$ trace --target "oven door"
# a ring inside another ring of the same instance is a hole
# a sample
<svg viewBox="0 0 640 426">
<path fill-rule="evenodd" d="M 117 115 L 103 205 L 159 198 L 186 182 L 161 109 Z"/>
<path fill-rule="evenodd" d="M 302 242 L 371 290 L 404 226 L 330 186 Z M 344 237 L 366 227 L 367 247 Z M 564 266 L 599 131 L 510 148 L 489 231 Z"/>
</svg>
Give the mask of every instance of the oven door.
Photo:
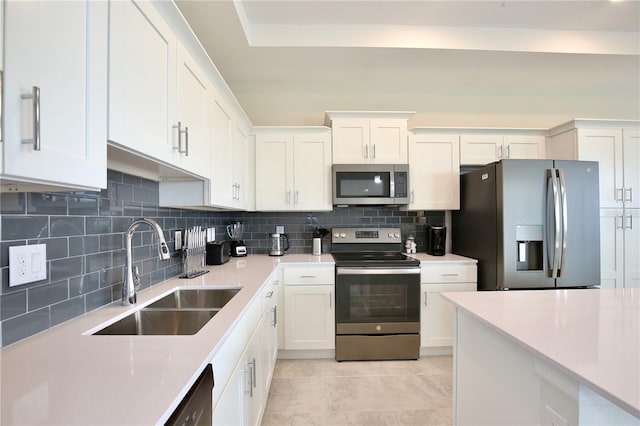
<svg viewBox="0 0 640 426">
<path fill-rule="evenodd" d="M 420 328 L 420 267 L 398 268 L 365 268 L 337 267 L 336 272 L 336 334 L 382 334 L 405 333 L 418 333 Z"/>
</svg>

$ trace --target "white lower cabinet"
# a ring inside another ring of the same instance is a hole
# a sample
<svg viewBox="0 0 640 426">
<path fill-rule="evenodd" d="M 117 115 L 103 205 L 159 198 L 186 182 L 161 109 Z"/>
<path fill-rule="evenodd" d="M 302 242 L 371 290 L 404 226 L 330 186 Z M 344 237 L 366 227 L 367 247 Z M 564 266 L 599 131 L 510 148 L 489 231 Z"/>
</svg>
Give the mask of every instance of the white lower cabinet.
<svg viewBox="0 0 640 426">
<path fill-rule="evenodd" d="M 334 267 L 329 268 L 288 268 L 284 270 L 284 310 L 284 349 L 291 350 L 335 349 L 335 285 Z"/>
<path fill-rule="evenodd" d="M 218 426 L 259 425 L 265 408 L 272 376 L 277 356 L 277 306 L 277 296 L 278 284 L 276 271 L 271 276 L 263 288 L 259 297 L 254 300 L 212 361 L 215 382 L 213 400 L 213 423 Z"/>
<path fill-rule="evenodd" d="M 454 335 L 454 309 L 452 305 L 441 297 L 441 293 L 448 292 L 477 291 L 477 269 L 475 264 L 469 264 L 445 266 L 441 264 L 435 265 L 422 265 L 421 277 L 422 302 L 421 321 L 421 347 L 449 347 L 453 345 Z"/>
</svg>

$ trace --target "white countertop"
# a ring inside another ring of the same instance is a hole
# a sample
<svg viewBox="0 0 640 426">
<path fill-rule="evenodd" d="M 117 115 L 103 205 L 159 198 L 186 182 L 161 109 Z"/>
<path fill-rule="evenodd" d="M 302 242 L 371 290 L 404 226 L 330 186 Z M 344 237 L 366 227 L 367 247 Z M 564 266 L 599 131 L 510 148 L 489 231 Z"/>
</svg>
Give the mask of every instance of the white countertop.
<svg viewBox="0 0 640 426">
<path fill-rule="evenodd" d="M 291 255 L 279 257 L 260 255 L 232 259 L 224 265 L 208 267 L 209 273 L 190 280 L 175 278 L 139 292 L 137 305 L 133 307 L 122 306 L 117 302 L 6 347 L 0 350 L 0 424 L 99 425 L 146 425 L 164 421 L 175 408 L 224 341 L 236 322 L 269 276 L 279 264 L 313 264 L 334 266 L 332 255 Z M 122 317 L 177 287 L 242 286 L 242 290 L 194 336 L 94 336 L 86 333 L 115 318 Z"/>
<path fill-rule="evenodd" d="M 477 260 L 451 253 L 447 253 L 442 256 L 436 256 L 430 255 L 426 253 L 414 253 L 406 255 L 421 261 L 421 263 L 427 264 L 448 263 L 446 264 L 457 263 L 466 263 L 477 264 Z"/>
<path fill-rule="evenodd" d="M 640 289 L 571 289 L 567 290 L 506 291 L 463 293 L 445 293 L 441 295 L 458 307 L 467 311 L 534 353 L 550 362 L 569 375 L 635 416 L 640 418 Z"/>
</svg>

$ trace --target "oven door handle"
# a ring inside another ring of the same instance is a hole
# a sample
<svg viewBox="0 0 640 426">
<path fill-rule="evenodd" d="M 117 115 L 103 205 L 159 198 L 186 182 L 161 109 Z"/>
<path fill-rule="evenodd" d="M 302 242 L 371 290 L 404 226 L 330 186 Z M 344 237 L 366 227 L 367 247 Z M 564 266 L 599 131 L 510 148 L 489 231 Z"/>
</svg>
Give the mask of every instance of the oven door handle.
<svg viewBox="0 0 640 426">
<path fill-rule="evenodd" d="M 412 268 L 353 268 L 341 267 L 336 269 L 336 275 L 375 275 L 392 274 L 396 275 L 401 274 L 420 274 L 421 272 L 420 267 Z"/>
</svg>

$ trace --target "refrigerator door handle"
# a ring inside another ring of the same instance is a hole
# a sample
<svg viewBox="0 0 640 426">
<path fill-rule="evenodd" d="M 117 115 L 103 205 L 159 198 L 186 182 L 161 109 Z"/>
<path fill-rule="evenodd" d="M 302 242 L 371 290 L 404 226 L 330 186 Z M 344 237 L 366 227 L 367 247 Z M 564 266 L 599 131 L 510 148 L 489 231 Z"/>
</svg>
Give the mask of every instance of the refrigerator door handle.
<svg viewBox="0 0 640 426">
<path fill-rule="evenodd" d="M 553 245 L 554 249 L 553 254 L 553 260 L 551 278 L 558 278 L 559 249 L 560 235 L 560 206 L 558 200 L 558 189 L 557 172 L 555 168 L 551 168 L 549 171 L 549 175 L 551 179 L 553 195 L 554 224 L 554 238 Z"/>
<path fill-rule="evenodd" d="M 562 169 L 557 169 L 559 175 L 560 187 L 561 204 L 562 212 L 562 240 L 560 256 L 560 267 L 558 272 L 558 277 L 562 277 L 566 262 L 567 248 L 568 222 L 568 212 L 567 201 L 566 186 L 565 181 L 564 174 Z"/>
</svg>

